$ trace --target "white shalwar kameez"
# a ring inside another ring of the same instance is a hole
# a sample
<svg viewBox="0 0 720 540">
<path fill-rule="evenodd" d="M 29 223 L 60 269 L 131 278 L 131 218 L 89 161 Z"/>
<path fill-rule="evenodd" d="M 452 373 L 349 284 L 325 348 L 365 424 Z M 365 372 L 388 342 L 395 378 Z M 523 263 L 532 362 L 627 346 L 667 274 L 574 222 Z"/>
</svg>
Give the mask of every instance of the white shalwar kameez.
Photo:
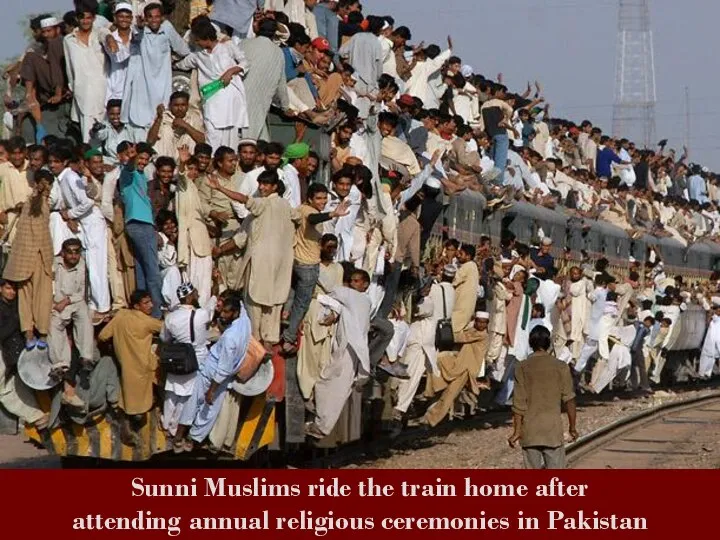
<svg viewBox="0 0 720 540">
<path fill-rule="evenodd" d="M 179 300 L 177 296 L 177 289 L 182 283 L 182 277 L 177 264 L 177 252 L 175 247 L 169 240 L 165 234 L 159 233 L 162 240 L 162 245 L 158 250 L 158 261 L 160 268 L 162 283 L 162 296 L 165 303 L 170 311 L 174 310 L 179 304 Z"/>
<path fill-rule="evenodd" d="M 194 307 L 187 305 L 183 305 L 166 316 L 160 338 L 165 343 L 180 343 L 193 344 L 200 372 L 208 355 L 208 326 L 211 321 L 217 301 L 215 297 L 212 297 L 206 308 L 194 309 L 195 314 L 193 320 L 195 340 L 191 341 L 190 318 Z M 165 385 L 165 399 L 162 420 L 163 428 L 174 436 L 183 411 L 188 401 L 192 395 L 198 372 L 184 375 L 167 374 Z"/>
<path fill-rule="evenodd" d="M 100 41 L 100 33 L 96 30 L 92 30 L 89 36 L 88 46 L 81 42 L 77 37 L 78 29 L 65 37 L 63 43 L 68 86 L 73 94 L 73 99 L 71 113 L 71 119 L 80 124 L 83 142 L 87 143 L 90 139 L 90 133 L 93 123 L 102 121 L 105 115 L 105 107 L 107 91 L 106 72 L 106 57 Z"/>
<path fill-rule="evenodd" d="M 427 369 L 436 375 L 440 374 L 437 364 L 437 350 L 435 344 L 437 321 L 433 316 L 435 308 L 432 298 L 427 295 L 417 306 L 416 319 L 411 323 L 406 350 L 401 360 L 407 367 L 409 378 L 405 380 L 400 380 L 398 386 L 396 410 L 405 413 L 411 404 L 423 375 Z"/>
<path fill-rule="evenodd" d="M 49 206 L 51 211 L 49 221 L 51 237 L 53 249 L 53 255 L 59 255 L 64 241 L 71 238 L 79 238 L 69 227 L 62 217 L 60 211 L 68 209 L 62 194 L 60 185 L 64 177 L 69 173 L 73 172 L 70 168 L 66 168 L 56 179 L 51 188 L 49 199 Z"/>
<path fill-rule="evenodd" d="M 101 313 L 109 312 L 111 302 L 109 286 L 108 259 L 107 224 L 102 212 L 93 199 L 87 196 L 87 180 L 68 168 L 62 174 L 59 182 L 62 195 L 70 218 L 78 220 L 80 228 L 80 239 L 86 251 L 85 257 L 88 270 L 90 299 L 88 303 L 91 310 Z"/>
<path fill-rule="evenodd" d="M 592 304 L 590 311 L 587 335 L 579 356 L 575 365 L 575 369 L 576 373 L 581 373 L 585 368 L 590 357 L 598 350 L 600 322 L 604 312 L 606 303 L 607 289 L 603 288 L 597 288 L 587 297 Z"/>
<path fill-rule="evenodd" d="M 237 130 L 249 127 L 247 101 L 242 76 L 236 74 L 228 85 L 203 102 L 206 142 L 216 151 L 221 145 L 237 149 L 240 137 Z M 177 64 L 177 68 L 185 70 L 198 69 L 198 83 L 201 88 L 206 85 L 219 79 L 229 68 L 238 67 L 243 69 L 243 76 L 247 71 L 249 66 L 244 53 L 232 40 L 216 43 L 212 51 L 202 50 L 189 55 Z"/>
<path fill-rule="evenodd" d="M 102 43 L 109 60 L 109 66 L 107 80 L 107 85 L 106 102 L 112 99 L 122 100 L 124 91 L 125 83 L 130 56 L 130 41 L 124 43 L 117 29 L 105 35 L 110 35 L 117 44 L 118 50 L 112 53 L 105 43 L 106 38 L 102 36 Z"/>
<path fill-rule="evenodd" d="M 370 369 L 369 351 L 367 338 L 370 328 L 370 319 L 371 301 L 367 295 L 346 287 L 338 287 L 329 294 L 331 299 L 340 304 L 338 324 L 332 347 L 331 358 L 323 368 L 314 389 L 316 412 L 315 424 L 322 433 L 327 435 L 332 431 L 352 391 L 352 386 L 356 376 L 365 377 L 369 375 Z M 322 297 L 317 299 L 322 305 Z"/>
<path fill-rule="evenodd" d="M 593 376 L 589 386 L 595 393 L 599 393 L 609 384 L 613 381 L 620 370 L 631 367 L 631 357 L 630 348 L 637 332 L 633 324 L 628 326 L 615 328 L 611 331 L 610 335 L 616 339 L 615 343 L 607 359 L 600 358 L 593 372 Z"/>
<path fill-rule="evenodd" d="M 720 317 L 717 315 L 713 315 L 706 334 L 700 356 L 698 373 L 700 377 L 711 377 L 715 363 L 720 354 Z"/>
<path fill-rule="evenodd" d="M 324 233 L 331 233 L 336 235 L 338 239 L 338 248 L 336 256 L 336 262 L 343 262 L 350 261 L 353 245 L 355 222 L 359 212 L 362 199 L 360 191 L 353 185 L 350 190 L 348 197 L 350 203 L 347 215 L 338 217 L 324 223 Z M 333 212 L 342 201 L 332 188 L 329 193 L 328 201 L 323 212 Z"/>
</svg>

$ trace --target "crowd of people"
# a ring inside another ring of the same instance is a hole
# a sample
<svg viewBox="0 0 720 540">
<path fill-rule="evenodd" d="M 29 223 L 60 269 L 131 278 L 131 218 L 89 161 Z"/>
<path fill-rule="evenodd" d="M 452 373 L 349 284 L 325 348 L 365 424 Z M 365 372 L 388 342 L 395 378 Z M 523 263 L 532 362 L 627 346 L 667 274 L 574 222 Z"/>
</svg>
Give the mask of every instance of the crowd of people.
<svg viewBox="0 0 720 540">
<path fill-rule="evenodd" d="M 692 301 L 713 314 L 698 368 L 699 377 L 710 377 L 720 352 L 718 279 L 701 289 L 666 274 L 659 254 L 653 251 L 644 264 L 629 260 L 625 278 L 611 276 L 608 261 L 555 261 L 551 239 L 544 236 L 523 244 L 507 231 L 497 247 L 485 236 L 476 247 L 446 238 L 440 250 L 428 249 L 433 228 L 450 198 L 467 189 L 484 194 L 488 213 L 510 208 L 518 199 L 561 210 L 583 221 L 604 220 L 625 230 L 633 239 L 644 234 L 673 237 L 685 245 L 718 237 L 720 192 L 716 175 L 659 145 L 657 150 L 639 149 L 631 141 L 613 139 L 591 124 L 551 118 L 538 83 L 517 95 L 462 62 L 448 37 L 446 49 L 413 41 L 411 31 L 388 16 L 365 15 L 358 0 L 217 0 L 202 4 L 184 33 L 169 22 L 174 2 L 103 2 L 80 0 L 62 18 L 46 13 L 30 20 L 33 41 L 20 59 L 6 70 L 10 136 L 0 142 L 0 222 L 3 226 L 4 266 L 0 283 L 0 405 L 37 429 L 51 428 L 67 417 L 79 422 L 107 409 L 121 415 L 126 444 L 137 444 L 137 431 L 154 407 L 162 408 L 162 423 L 178 453 L 206 442 L 220 451 L 235 432 L 242 386 L 272 354 L 297 357 L 297 383 L 306 404 L 306 434 L 318 440 L 329 436 L 341 420 L 359 426 L 359 414 L 342 415 L 351 396 L 377 386 L 391 394 L 393 430 L 401 429 L 411 415 L 430 425 L 476 408 L 479 391 L 493 388 L 497 406 L 513 405 L 517 416 L 528 412 L 532 368 L 514 369 L 531 356 L 552 352 L 575 381 L 559 390 L 566 402 L 578 391 L 600 392 L 611 385 L 649 394 L 662 371 L 672 325 Z M 23 356 L 48 359 L 56 408 L 44 411 L 16 369 Z M 267 119 L 272 111 L 296 127 L 290 145 L 272 141 Z M 304 140 L 310 126 L 331 138 L 331 151 L 323 157 Z M 190 88 L 175 89 L 173 72 L 189 72 Z M 526 432 L 522 445 L 534 446 Z M 559 439 L 540 432 L 539 440 Z"/>
</svg>

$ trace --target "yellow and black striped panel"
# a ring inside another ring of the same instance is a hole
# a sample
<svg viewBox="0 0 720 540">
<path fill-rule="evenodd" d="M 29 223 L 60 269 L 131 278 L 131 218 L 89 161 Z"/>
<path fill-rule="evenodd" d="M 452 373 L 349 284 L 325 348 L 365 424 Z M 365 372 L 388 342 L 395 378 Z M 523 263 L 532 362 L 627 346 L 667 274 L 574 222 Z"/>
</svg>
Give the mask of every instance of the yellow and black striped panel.
<svg viewBox="0 0 720 540">
<path fill-rule="evenodd" d="M 25 431 L 28 438 L 43 445 L 51 455 L 96 458 L 118 461 L 144 461 L 155 455 L 172 450 L 171 439 L 161 427 L 160 411 L 156 409 L 146 413 L 144 425 L 138 432 L 140 443 L 134 447 L 122 443 L 120 436 L 120 425 L 117 419 L 104 415 L 99 415 L 84 425 L 72 423 L 62 425 L 51 430 L 40 433 L 35 428 L 26 427 Z M 275 439 L 275 402 L 269 401 L 264 394 L 253 398 L 243 397 L 242 399 L 235 444 L 229 451 L 233 459 L 247 460 L 259 449 L 270 444 Z M 37 393 L 38 401 L 43 410 L 48 411 L 50 407 L 50 400 L 47 393 Z"/>
</svg>

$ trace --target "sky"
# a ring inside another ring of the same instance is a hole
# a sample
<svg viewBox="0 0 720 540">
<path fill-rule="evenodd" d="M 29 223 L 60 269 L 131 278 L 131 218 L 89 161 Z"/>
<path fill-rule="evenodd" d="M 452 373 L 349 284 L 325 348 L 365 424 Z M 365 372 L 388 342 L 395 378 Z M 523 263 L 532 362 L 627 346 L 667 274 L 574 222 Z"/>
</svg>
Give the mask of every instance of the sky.
<svg viewBox="0 0 720 540">
<path fill-rule="evenodd" d="M 618 10 L 618 0 L 361 0 L 366 14 L 393 15 L 397 25 L 409 26 L 413 34 L 413 42 L 436 43 L 444 48 L 448 34 L 452 35 L 456 53 L 477 72 L 493 78 L 502 72 L 505 84 L 513 91 L 523 91 L 528 81 L 539 80 L 553 115 L 579 122 L 586 118 L 607 131 L 611 130 Z M 687 86 L 690 99 L 689 145 L 691 159 L 720 171 L 720 92 L 715 91 L 720 82 L 716 47 L 712 40 L 720 11 L 720 3 L 706 0 L 650 0 L 653 33 L 657 100 L 656 111 L 656 139 L 668 138 L 670 146 L 680 150 L 687 136 L 685 95 Z M 13 15 L 0 18 L 0 57 L 11 57 L 22 52 L 24 45 L 20 13 L 35 14 L 46 11 L 66 11 L 73 5 L 70 0 L 8 0 L 16 9 Z"/>
</svg>

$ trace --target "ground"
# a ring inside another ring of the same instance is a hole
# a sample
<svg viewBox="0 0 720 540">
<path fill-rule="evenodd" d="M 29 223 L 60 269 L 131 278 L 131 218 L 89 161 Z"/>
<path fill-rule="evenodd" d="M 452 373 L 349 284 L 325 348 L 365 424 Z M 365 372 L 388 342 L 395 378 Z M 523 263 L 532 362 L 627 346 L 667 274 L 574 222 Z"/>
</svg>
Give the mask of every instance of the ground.
<svg viewBox="0 0 720 540">
<path fill-rule="evenodd" d="M 345 465 L 349 468 L 390 468 L 401 469 L 434 468 L 441 464 L 443 468 L 472 469 L 481 468 L 518 468 L 522 466 L 521 450 L 508 448 L 507 439 L 511 433 L 510 415 L 506 413 L 489 413 L 465 422 L 456 421 L 444 423 L 428 437 L 407 442 L 376 459 Z M 714 390 L 705 388 L 697 390 L 687 389 L 680 392 L 664 391 L 656 392 L 651 398 L 639 399 L 605 398 L 582 399 L 578 407 L 578 429 L 581 436 L 624 417 L 664 403 L 705 395 Z M 60 468 L 60 459 L 51 456 L 20 436 L 0 435 L 0 468 Z M 704 462 L 706 467 L 713 463 L 720 463 L 720 447 L 709 446 L 705 451 Z"/>
</svg>

